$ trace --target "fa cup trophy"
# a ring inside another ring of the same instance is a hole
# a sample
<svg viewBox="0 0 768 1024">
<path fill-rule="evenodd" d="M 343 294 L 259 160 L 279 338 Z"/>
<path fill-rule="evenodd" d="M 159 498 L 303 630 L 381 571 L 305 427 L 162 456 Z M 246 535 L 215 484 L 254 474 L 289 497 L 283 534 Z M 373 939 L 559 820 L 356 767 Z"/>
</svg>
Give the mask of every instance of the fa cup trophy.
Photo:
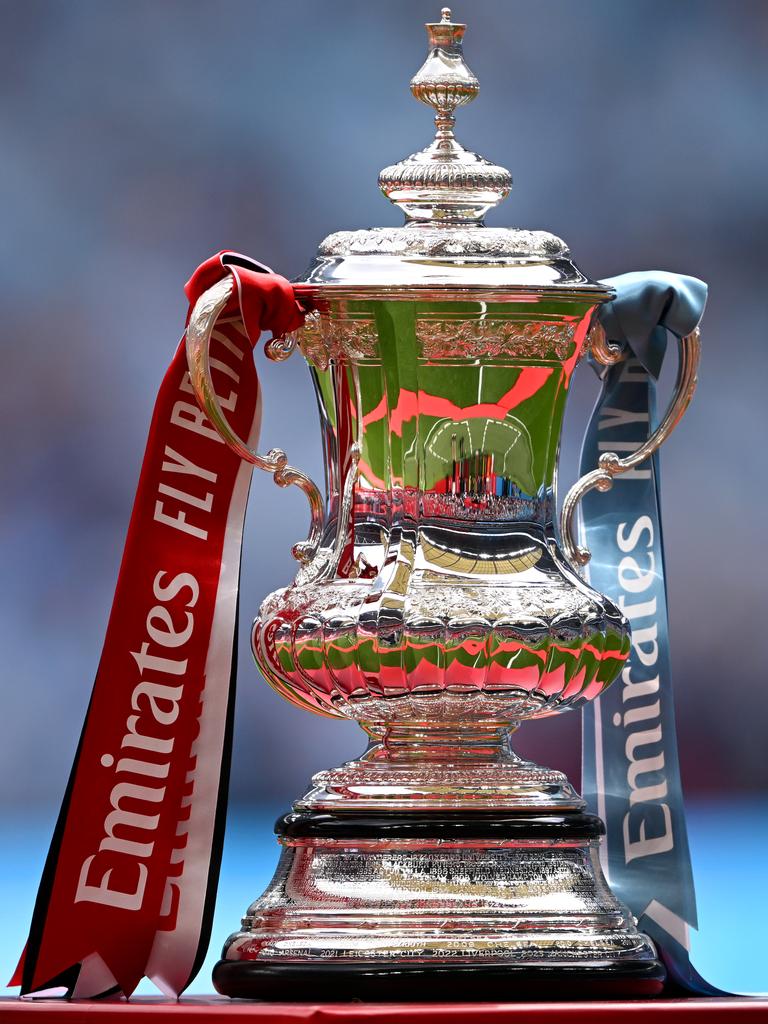
<svg viewBox="0 0 768 1024">
<path fill-rule="evenodd" d="M 381 171 L 378 186 L 406 217 L 402 227 L 336 232 L 325 239 L 294 292 L 311 310 L 302 329 L 268 345 L 268 355 L 281 360 L 299 347 L 308 364 L 320 408 L 326 496 L 278 450 L 258 456 L 232 430 L 212 388 L 208 344 L 232 288 L 231 277 L 207 291 L 192 314 L 186 339 L 193 384 L 210 421 L 244 459 L 305 491 L 311 507 L 311 536 L 293 549 L 299 565 L 294 582 L 264 599 L 253 628 L 252 645 L 260 670 L 276 691 L 300 709 L 359 722 L 369 741 L 360 759 L 320 772 L 276 827 L 282 853 L 274 879 L 227 942 L 213 979 L 222 994 L 264 998 L 514 998 L 527 994 L 599 993 L 644 994 L 659 992 L 666 974 L 653 945 L 606 883 L 598 858 L 603 827 L 562 773 L 522 760 L 509 744 L 520 723 L 580 708 L 613 682 L 630 652 L 629 624 L 616 605 L 580 577 L 588 556 L 574 533 L 579 498 L 649 458 L 681 417 L 694 386 L 699 335 L 682 338 L 680 374 L 670 409 L 647 441 L 624 458 L 610 453 L 564 497 L 556 531 L 555 481 L 563 411 L 573 374 L 585 355 L 606 366 L 623 358 L 597 323 L 597 312 L 614 292 L 578 271 L 563 240 L 547 232 L 484 227 L 484 215 L 509 194 L 509 171 L 463 148 L 454 137 L 454 111 L 476 97 L 479 83 L 463 60 L 463 26 L 445 9 L 439 22 L 428 25 L 429 56 L 410 84 L 414 97 L 435 109 L 436 135 L 429 147 Z"/>
</svg>

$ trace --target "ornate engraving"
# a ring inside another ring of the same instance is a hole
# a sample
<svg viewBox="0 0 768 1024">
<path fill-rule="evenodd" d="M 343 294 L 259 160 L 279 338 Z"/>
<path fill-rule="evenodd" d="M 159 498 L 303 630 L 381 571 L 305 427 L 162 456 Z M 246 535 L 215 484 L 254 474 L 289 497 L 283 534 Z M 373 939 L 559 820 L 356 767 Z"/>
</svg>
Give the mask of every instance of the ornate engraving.
<svg viewBox="0 0 768 1024">
<path fill-rule="evenodd" d="M 469 189 L 481 190 L 494 198 L 493 206 L 507 195 L 511 186 L 511 177 L 507 170 L 479 157 L 461 162 L 440 162 L 428 151 L 414 154 L 398 164 L 384 168 L 379 174 L 379 185 L 385 195 L 397 203 L 401 190 L 422 190 L 424 204 L 429 200 L 437 207 L 442 193 L 449 193 L 454 205 L 458 205 L 460 200 L 467 204 Z M 459 189 L 459 201 L 455 198 Z"/>
<path fill-rule="evenodd" d="M 529 359 L 564 359 L 572 354 L 575 330 L 573 323 L 524 322 L 505 320 L 417 320 L 416 331 L 421 356 L 426 359 L 501 357 Z M 335 320 L 314 313 L 307 316 L 304 326 L 294 333 L 306 358 L 320 368 L 326 368 L 329 360 L 344 357 L 349 359 L 374 358 L 378 353 L 377 331 L 373 320 Z"/>
<path fill-rule="evenodd" d="M 384 784 L 418 787 L 421 791 L 438 790 L 446 786 L 460 787 L 480 792 L 486 788 L 493 790 L 492 799 L 497 798 L 499 789 L 515 786 L 530 801 L 531 791 L 538 792 L 542 787 L 551 786 L 567 787 L 570 803 L 584 804 L 576 795 L 562 772 L 526 762 L 508 763 L 501 761 L 486 765 L 460 765 L 447 766 L 432 762 L 414 766 L 376 762 L 354 761 L 342 766 L 317 773 L 311 779 L 313 787 L 326 787 L 329 791 L 354 786 L 371 787 Z M 375 799 L 376 794 L 371 792 L 370 797 Z"/>
<path fill-rule="evenodd" d="M 562 772 L 521 760 L 514 755 L 487 763 L 468 764 L 459 762 L 449 766 L 427 758 L 422 765 L 386 759 L 380 747 L 374 747 L 363 759 L 349 762 L 339 767 L 317 773 L 312 778 L 310 791 L 295 804 L 297 809 L 335 810 L 342 801 L 354 801 L 355 808 L 375 810 L 385 801 L 389 809 L 395 803 L 401 810 L 416 806 L 455 807 L 464 800 L 476 807 L 490 806 L 497 810 L 566 809 L 582 809 L 585 805 Z M 545 695 L 538 693 L 539 706 L 545 702 Z M 378 756 L 380 760 L 368 760 L 372 755 Z"/>
<path fill-rule="evenodd" d="M 378 351 L 376 326 L 372 320 L 333 320 L 313 312 L 307 316 L 304 326 L 296 333 L 302 351 L 306 359 L 321 369 L 325 369 L 331 359 L 345 358 L 350 359 L 372 358 L 376 356 Z"/>
<path fill-rule="evenodd" d="M 423 358 L 430 360 L 452 358 L 477 358 L 486 356 L 531 359 L 555 358 L 561 360 L 572 354 L 575 329 L 572 323 L 521 322 L 506 320 L 421 320 L 417 321 L 416 333 Z"/>
<path fill-rule="evenodd" d="M 533 258 L 552 259 L 567 256 L 568 250 L 564 240 L 548 232 L 509 228 L 403 226 L 335 232 L 324 239 L 318 250 L 318 256 L 400 255 L 434 257 L 479 256 L 495 259 Z"/>
</svg>

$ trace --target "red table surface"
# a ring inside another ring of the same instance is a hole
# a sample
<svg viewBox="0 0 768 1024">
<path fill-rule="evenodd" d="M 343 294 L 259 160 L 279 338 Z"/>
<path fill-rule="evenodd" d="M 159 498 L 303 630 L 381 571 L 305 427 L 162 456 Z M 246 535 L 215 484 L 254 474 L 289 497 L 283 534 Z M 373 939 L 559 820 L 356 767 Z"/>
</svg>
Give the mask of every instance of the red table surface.
<svg viewBox="0 0 768 1024">
<path fill-rule="evenodd" d="M 151 997 L 111 1002 L 70 1002 L 59 1000 L 26 1001 L 0 998 L 0 1022 L 25 1020 L 31 1024 L 31 1015 L 38 1014 L 48 1022 L 100 1024 L 114 1024 L 129 1017 L 143 1024 L 183 1024 L 186 1020 L 218 1024 L 248 1020 L 262 1024 L 287 1024 L 297 1022 L 353 1024 L 358 1021 L 371 1024 L 498 1024 L 505 1022 L 544 1024 L 587 1024 L 620 1021 L 630 1024 L 649 1024 L 662 1012 L 666 1019 L 704 1019 L 708 1024 L 731 1021 L 735 1015 L 755 1021 L 768 1021 L 768 999 L 748 998 L 659 999 L 628 1001 L 477 1004 L 273 1003 L 255 1003 L 203 996 L 182 998 L 179 1003 Z"/>
</svg>

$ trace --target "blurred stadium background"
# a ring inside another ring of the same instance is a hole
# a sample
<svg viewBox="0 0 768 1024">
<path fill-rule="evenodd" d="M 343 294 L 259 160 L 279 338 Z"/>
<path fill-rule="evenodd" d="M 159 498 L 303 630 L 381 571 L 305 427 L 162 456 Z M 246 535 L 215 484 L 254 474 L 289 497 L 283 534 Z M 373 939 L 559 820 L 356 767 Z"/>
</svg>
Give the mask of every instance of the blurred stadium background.
<svg viewBox="0 0 768 1024">
<path fill-rule="evenodd" d="M 0 181 L 4 244 L 0 250 L 3 476 L 0 528 L 5 584 L 0 593 L 3 713 L 0 717 L 0 892 L 4 909 L 0 969 L 9 972 L 24 939 L 39 872 L 96 669 L 155 394 L 184 322 L 183 281 L 200 261 L 223 246 L 249 253 L 290 277 L 302 272 L 321 237 L 335 229 L 397 223 L 397 214 L 376 191 L 377 171 L 431 139 L 429 111 L 411 98 L 406 85 L 425 55 L 422 22 L 439 17 L 439 0 L 390 0 L 386 3 L 224 0 L 7 0 L 0 7 Z M 761 0 L 477 0 L 454 5 L 454 18 L 467 21 L 466 58 L 481 81 L 481 97 L 459 115 L 457 133 L 465 145 L 512 169 L 516 187 L 489 223 L 551 229 L 568 241 L 580 266 L 594 278 L 654 267 L 693 274 L 711 283 L 700 386 L 695 403 L 662 457 L 675 683 L 684 784 L 689 803 L 702 932 L 694 939 L 695 963 L 714 982 L 736 990 L 768 988 L 760 940 L 768 905 L 765 884 L 768 809 L 765 504 L 768 499 L 765 290 L 768 148 L 768 6 Z M 360 752 L 363 734 L 355 726 L 315 718 L 285 705 L 259 678 L 242 641 L 231 818 L 213 952 L 272 870 L 271 817 L 302 791 L 312 772 Z M 306 530 L 304 501 L 259 473 L 252 486 L 241 605 L 246 624 L 264 595 L 292 578 L 291 544 Z M 315 477 L 322 471 L 316 415 L 304 366 L 299 359 L 265 369 L 264 449 L 277 444 Z M 575 714 L 521 730 L 519 751 L 568 771 L 578 781 L 579 721 Z M 568 414 L 560 480 L 575 479 L 579 444 L 597 384 L 583 367 Z M 195 988 L 210 988 L 206 969 Z"/>
</svg>

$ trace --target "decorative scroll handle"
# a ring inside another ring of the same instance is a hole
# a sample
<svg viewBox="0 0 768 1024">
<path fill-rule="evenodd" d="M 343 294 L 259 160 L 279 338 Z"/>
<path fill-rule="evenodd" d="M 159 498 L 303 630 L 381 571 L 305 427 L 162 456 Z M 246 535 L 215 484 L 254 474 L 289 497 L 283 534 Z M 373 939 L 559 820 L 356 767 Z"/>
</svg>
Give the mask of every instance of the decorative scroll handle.
<svg viewBox="0 0 768 1024">
<path fill-rule="evenodd" d="M 615 452 L 604 452 L 599 459 L 599 467 L 581 477 L 568 492 L 563 503 L 560 518 L 561 541 L 565 555 L 572 564 L 579 567 L 586 565 L 592 556 L 589 550 L 578 545 L 575 533 L 575 517 L 577 506 L 586 493 L 593 489 L 603 492 L 612 489 L 614 477 L 636 467 L 651 457 L 670 435 L 683 416 L 695 391 L 700 353 L 700 333 L 697 327 L 692 333 L 681 338 L 678 371 L 674 394 L 666 414 L 657 428 L 641 446 L 622 459 Z M 605 365 L 614 365 L 626 356 L 621 346 L 607 342 L 603 328 L 598 324 L 593 330 L 591 345 L 593 357 Z"/>
<path fill-rule="evenodd" d="M 218 317 L 232 294 L 234 282 L 229 276 L 215 284 L 200 297 L 192 311 L 186 333 L 186 350 L 191 382 L 200 406 L 227 445 L 243 459 L 258 468 L 272 473 L 276 484 L 281 487 L 296 485 L 304 491 L 310 506 L 311 522 L 308 540 L 293 545 L 292 552 L 298 562 L 307 563 L 312 559 L 319 547 L 323 522 L 323 502 L 319 489 L 311 479 L 288 463 L 287 455 L 282 449 L 274 448 L 264 455 L 254 452 L 232 429 L 223 413 L 212 382 L 209 350 L 211 335 Z M 270 342 L 268 354 L 273 359 L 287 358 L 292 348 Z"/>
</svg>

